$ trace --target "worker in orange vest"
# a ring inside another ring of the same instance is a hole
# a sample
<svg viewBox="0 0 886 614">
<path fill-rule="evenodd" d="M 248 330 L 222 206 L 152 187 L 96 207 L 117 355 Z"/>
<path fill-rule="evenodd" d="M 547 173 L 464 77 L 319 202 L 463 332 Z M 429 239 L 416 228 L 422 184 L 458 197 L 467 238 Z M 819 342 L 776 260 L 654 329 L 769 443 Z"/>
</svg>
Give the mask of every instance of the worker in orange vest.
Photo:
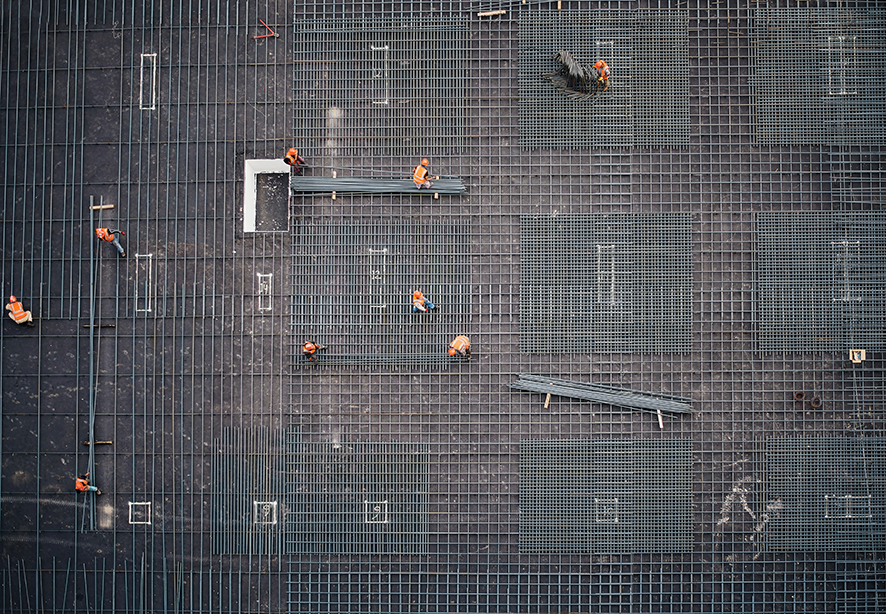
<svg viewBox="0 0 886 614">
<path fill-rule="evenodd" d="M 18 324 L 25 324 L 29 326 L 34 326 L 32 315 L 30 311 L 25 311 L 22 305 L 14 295 L 9 297 L 9 302 L 6 306 L 6 310 L 10 311 L 9 316 L 12 320 Z"/>
<path fill-rule="evenodd" d="M 429 164 L 429 159 L 422 159 L 420 164 L 413 170 L 413 180 L 417 188 L 418 189 L 425 188 L 429 188 L 432 186 L 430 179 L 439 179 L 439 176 L 429 177 L 427 167 Z"/>
<path fill-rule="evenodd" d="M 412 297 L 413 312 L 426 312 L 430 310 L 435 310 L 436 306 L 431 301 L 425 297 L 421 291 L 415 290 Z"/>
<path fill-rule="evenodd" d="M 306 166 L 304 158 L 300 156 L 298 150 L 294 147 L 289 149 L 283 160 L 287 164 L 291 166 L 298 175 L 302 174 L 301 164 L 302 165 Z"/>
<path fill-rule="evenodd" d="M 88 476 L 91 475 L 87 472 L 76 479 L 75 484 L 75 489 L 80 492 L 94 492 L 98 495 L 101 495 L 101 491 L 95 486 L 88 484 Z"/>
<path fill-rule="evenodd" d="M 464 335 L 459 335 L 451 342 L 448 352 L 450 356 L 458 356 L 469 359 L 471 358 L 470 343 L 468 337 Z"/>
<path fill-rule="evenodd" d="M 114 233 L 119 233 L 124 236 L 126 233 L 118 229 L 100 228 L 96 228 L 95 231 L 97 238 L 112 243 L 117 249 L 121 257 L 125 257 L 126 255 L 122 246 L 116 238 Z"/>
<path fill-rule="evenodd" d="M 594 67 L 597 71 L 597 81 L 603 83 L 604 87 L 603 91 L 605 92 L 609 86 L 609 82 L 610 70 L 607 63 L 603 60 L 598 60 L 594 65 Z"/>
<path fill-rule="evenodd" d="M 319 350 L 326 349 L 326 346 L 321 345 L 313 341 L 308 341 L 303 345 L 302 350 L 303 354 L 307 361 L 313 361 L 315 353 Z"/>
</svg>

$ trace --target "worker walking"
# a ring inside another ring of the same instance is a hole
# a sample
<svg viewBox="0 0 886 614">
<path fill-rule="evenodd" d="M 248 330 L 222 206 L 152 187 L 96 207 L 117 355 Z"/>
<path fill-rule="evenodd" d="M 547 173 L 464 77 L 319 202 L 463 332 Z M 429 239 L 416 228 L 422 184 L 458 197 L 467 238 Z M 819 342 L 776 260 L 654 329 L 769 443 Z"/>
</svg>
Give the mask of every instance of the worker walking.
<svg viewBox="0 0 886 614">
<path fill-rule="evenodd" d="M 112 243 L 117 249 L 121 257 L 125 257 L 126 255 L 124 249 L 115 236 L 116 233 L 126 236 L 124 231 L 118 229 L 100 228 L 96 228 L 95 231 L 97 238 Z"/>
<path fill-rule="evenodd" d="M 75 489 L 80 492 L 95 492 L 97 495 L 101 495 L 101 491 L 95 486 L 89 484 L 88 477 L 90 474 L 87 472 L 76 479 L 75 484 Z"/>
<path fill-rule="evenodd" d="M 412 296 L 412 312 L 425 312 L 436 309 L 436 306 L 430 300 L 425 297 L 421 291 L 415 290 Z"/>
<path fill-rule="evenodd" d="M 6 306 L 6 310 L 10 311 L 9 316 L 15 323 L 22 325 L 34 326 L 32 315 L 30 311 L 24 311 L 21 301 L 20 303 L 14 295 L 9 297 L 9 302 Z"/>
<path fill-rule="evenodd" d="M 284 162 L 292 167 L 296 174 L 300 175 L 302 172 L 301 166 L 307 166 L 303 157 L 300 156 L 298 150 L 294 147 L 289 149 L 284 159 Z"/>
<path fill-rule="evenodd" d="M 303 356 L 305 357 L 307 361 L 313 361 L 315 355 L 317 351 L 321 350 L 326 349 L 326 346 L 321 345 L 313 341 L 307 341 L 302 347 Z"/>
<path fill-rule="evenodd" d="M 470 344 L 468 337 L 464 335 L 459 335 L 451 342 L 448 352 L 450 356 L 458 356 L 470 360 L 471 357 Z"/>
<path fill-rule="evenodd" d="M 422 159 L 420 164 L 413 170 L 413 180 L 417 188 L 417 189 L 426 188 L 430 188 L 432 184 L 430 179 L 439 179 L 439 176 L 429 177 L 428 172 L 429 159 Z"/>
<path fill-rule="evenodd" d="M 608 64 L 602 59 L 597 61 L 594 65 L 594 67 L 597 71 L 597 81 L 603 83 L 604 87 L 603 91 L 605 92 L 609 86 L 609 82 L 610 70 Z"/>
</svg>

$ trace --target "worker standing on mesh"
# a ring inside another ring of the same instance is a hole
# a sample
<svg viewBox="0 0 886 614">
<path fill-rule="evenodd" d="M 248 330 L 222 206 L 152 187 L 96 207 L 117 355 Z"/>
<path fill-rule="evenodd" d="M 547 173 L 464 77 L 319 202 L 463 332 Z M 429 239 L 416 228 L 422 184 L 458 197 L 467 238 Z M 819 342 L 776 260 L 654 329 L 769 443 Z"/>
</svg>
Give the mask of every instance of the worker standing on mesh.
<svg viewBox="0 0 886 614">
<path fill-rule="evenodd" d="M 9 302 L 6 306 L 6 310 L 10 311 L 9 316 L 15 323 L 22 325 L 34 326 L 32 315 L 30 311 L 24 311 L 21 301 L 20 303 L 14 295 L 9 297 Z"/>
<path fill-rule="evenodd" d="M 413 291 L 412 299 L 413 313 L 418 312 L 425 312 L 436 309 L 436 306 L 430 300 L 425 297 L 421 291 L 417 290 Z"/>
<path fill-rule="evenodd" d="M 89 472 L 87 472 L 76 479 L 75 484 L 75 489 L 79 492 L 94 492 L 98 495 L 101 495 L 101 491 L 94 485 L 90 485 L 88 480 Z"/>
<path fill-rule="evenodd" d="M 417 189 L 426 188 L 430 188 L 432 184 L 430 179 L 438 180 L 440 176 L 428 177 L 428 170 L 429 160 L 425 158 L 421 160 L 421 163 L 413 170 L 413 180 L 417 188 Z"/>
<path fill-rule="evenodd" d="M 609 83 L 610 70 L 608 64 L 602 59 L 597 61 L 594 65 L 594 67 L 597 71 L 597 81 L 604 85 L 604 93 L 607 89 L 608 91 Z"/>
<path fill-rule="evenodd" d="M 301 175 L 303 173 L 301 166 L 307 166 L 303 157 L 300 156 L 298 150 L 294 147 L 289 149 L 283 160 L 287 164 L 291 166 L 297 175 Z"/>
<path fill-rule="evenodd" d="M 459 335 L 451 342 L 448 352 L 450 356 L 457 356 L 470 360 L 471 356 L 469 337 L 463 335 Z"/>
<path fill-rule="evenodd" d="M 315 356 L 316 352 L 320 350 L 326 349 L 326 346 L 321 345 L 313 341 L 307 341 L 302 347 L 303 356 L 305 357 L 307 361 L 313 361 Z"/>
<path fill-rule="evenodd" d="M 97 238 L 112 243 L 117 249 L 121 258 L 126 256 L 124 249 L 115 236 L 115 232 L 125 236 L 125 232 L 118 229 L 100 228 L 96 228 L 95 231 Z"/>
</svg>

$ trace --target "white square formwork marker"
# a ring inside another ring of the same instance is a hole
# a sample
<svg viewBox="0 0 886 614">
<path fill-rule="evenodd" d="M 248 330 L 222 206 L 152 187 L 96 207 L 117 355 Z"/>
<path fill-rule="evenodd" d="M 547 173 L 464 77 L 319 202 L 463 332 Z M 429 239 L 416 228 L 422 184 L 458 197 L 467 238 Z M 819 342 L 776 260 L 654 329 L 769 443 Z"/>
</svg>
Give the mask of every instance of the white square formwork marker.
<svg viewBox="0 0 886 614">
<path fill-rule="evenodd" d="M 257 188 L 256 175 L 265 173 L 272 174 L 289 174 L 291 168 L 281 159 L 259 159 L 245 160 L 244 179 L 243 231 L 250 233 L 256 232 L 256 210 Z"/>
<path fill-rule="evenodd" d="M 133 502 L 131 501 L 128 503 L 129 507 L 129 525 L 151 525 L 151 502 Z"/>
</svg>

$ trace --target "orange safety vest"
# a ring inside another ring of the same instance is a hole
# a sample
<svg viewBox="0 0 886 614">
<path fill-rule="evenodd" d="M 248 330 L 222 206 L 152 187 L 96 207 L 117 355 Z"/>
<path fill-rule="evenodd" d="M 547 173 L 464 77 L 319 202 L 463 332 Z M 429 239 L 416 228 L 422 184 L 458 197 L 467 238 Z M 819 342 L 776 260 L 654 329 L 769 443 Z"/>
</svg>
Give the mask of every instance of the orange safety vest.
<svg viewBox="0 0 886 614">
<path fill-rule="evenodd" d="M 81 478 L 77 478 L 75 484 L 75 488 L 77 491 L 84 492 L 88 490 L 88 483 L 86 479 Z"/>
<path fill-rule="evenodd" d="M 458 335 L 452 342 L 450 346 L 456 350 L 460 354 L 466 352 L 469 347 L 469 340 L 467 336 L 462 335 Z"/>
<path fill-rule="evenodd" d="M 424 307 L 425 299 L 422 292 L 417 292 L 413 294 L 413 306 L 417 308 Z"/>
<path fill-rule="evenodd" d="M 287 164 L 292 165 L 296 164 L 298 157 L 298 150 L 295 148 L 290 148 L 285 156 L 284 160 Z"/>
<path fill-rule="evenodd" d="M 427 181 L 427 177 L 428 171 L 426 167 L 420 164 L 414 169 L 413 176 L 413 180 L 416 185 L 420 187 Z"/>
<path fill-rule="evenodd" d="M 594 67 L 598 70 L 600 79 L 608 79 L 610 74 L 610 70 L 607 63 L 602 60 L 600 60 L 595 63 Z"/>
<path fill-rule="evenodd" d="M 114 235 L 110 233 L 108 228 L 96 228 L 95 230 L 97 238 L 105 241 L 112 242 L 114 239 Z"/>
<path fill-rule="evenodd" d="M 23 308 L 21 302 L 12 302 L 7 305 L 7 310 L 10 310 L 12 319 L 17 323 L 23 323 L 28 321 L 28 313 Z"/>
</svg>

